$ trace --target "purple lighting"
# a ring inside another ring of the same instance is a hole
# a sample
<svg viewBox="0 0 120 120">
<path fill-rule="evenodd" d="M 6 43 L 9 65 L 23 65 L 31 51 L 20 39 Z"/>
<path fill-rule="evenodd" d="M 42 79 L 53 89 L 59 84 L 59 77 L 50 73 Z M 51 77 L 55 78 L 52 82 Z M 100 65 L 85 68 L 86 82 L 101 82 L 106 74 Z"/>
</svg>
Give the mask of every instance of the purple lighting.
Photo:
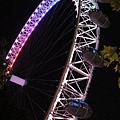
<svg viewBox="0 0 120 120">
<path fill-rule="evenodd" d="M 20 52 L 22 48 L 25 44 L 31 34 L 34 30 L 38 24 L 47 13 L 54 5 L 60 1 L 61 0 L 43 0 L 38 6 L 32 14 L 24 26 L 20 32 L 18 36 L 13 44 L 13 45 L 9 51 L 6 57 L 7 60 L 8 58 L 10 62 L 7 69 L 9 69 L 9 67 L 12 67 L 17 58 L 17 57 Z"/>
</svg>

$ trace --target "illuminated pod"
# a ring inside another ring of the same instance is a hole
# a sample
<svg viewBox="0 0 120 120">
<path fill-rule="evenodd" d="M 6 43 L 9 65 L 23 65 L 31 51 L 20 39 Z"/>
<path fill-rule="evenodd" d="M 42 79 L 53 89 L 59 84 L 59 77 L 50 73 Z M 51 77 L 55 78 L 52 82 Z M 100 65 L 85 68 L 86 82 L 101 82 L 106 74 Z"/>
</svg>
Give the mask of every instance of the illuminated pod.
<svg viewBox="0 0 120 120">
<path fill-rule="evenodd" d="M 102 13 L 101 11 L 97 10 L 91 10 L 90 9 L 89 14 L 91 21 L 95 22 L 98 26 L 104 28 L 108 28 L 110 26 L 110 22 L 107 16 Z"/>
<path fill-rule="evenodd" d="M 105 0 L 96 0 L 101 3 L 105 3 Z"/>
<path fill-rule="evenodd" d="M 81 50 L 81 55 L 83 59 L 84 60 L 95 67 L 96 67 L 100 68 L 104 66 L 104 59 L 102 54 L 97 50 L 91 47 L 83 47 Z"/>
<path fill-rule="evenodd" d="M 91 117 L 92 113 L 92 110 L 89 105 L 85 102 L 81 100 L 73 100 L 71 101 L 70 101 L 68 105 L 65 106 L 66 111 L 71 114 L 77 117 L 78 118 L 82 119 L 86 119 L 90 117 Z"/>
</svg>

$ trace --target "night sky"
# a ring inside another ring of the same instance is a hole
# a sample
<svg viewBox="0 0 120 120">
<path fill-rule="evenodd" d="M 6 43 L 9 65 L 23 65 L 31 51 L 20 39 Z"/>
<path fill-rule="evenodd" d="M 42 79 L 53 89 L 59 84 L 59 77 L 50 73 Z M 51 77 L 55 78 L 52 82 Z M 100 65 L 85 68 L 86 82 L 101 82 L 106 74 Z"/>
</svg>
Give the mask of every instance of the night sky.
<svg viewBox="0 0 120 120">
<path fill-rule="evenodd" d="M 120 120 L 120 112 L 119 114 L 120 108 L 120 91 L 117 85 L 117 79 L 119 75 L 116 73 L 114 73 L 114 65 L 112 65 L 108 68 L 104 67 L 99 69 L 95 68 L 91 85 L 89 89 L 88 95 L 86 100 L 93 110 L 93 116 L 88 120 L 104 120 L 102 119 L 109 120 Z M 8 51 L 20 31 L 23 26 L 33 11 L 37 6 L 39 4 L 40 0 L 29 0 L 29 2 L 26 0 L 1 0 L 0 3 L 0 37 L 4 37 L 7 39 L 8 43 L 6 50 L 7 49 Z M 113 9 L 107 4 L 99 4 L 100 6 L 100 10 L 104 11 L 103 12 L 103 13 L 107 14 L 110 20 L 111 24 L 110 28 L 105 29 L 101 28 L 100 41 L 100 50 L 103 49 L 103 45 L 120 46 L 120 12 L 116 12 L 111 10 Z"/>
</svg>

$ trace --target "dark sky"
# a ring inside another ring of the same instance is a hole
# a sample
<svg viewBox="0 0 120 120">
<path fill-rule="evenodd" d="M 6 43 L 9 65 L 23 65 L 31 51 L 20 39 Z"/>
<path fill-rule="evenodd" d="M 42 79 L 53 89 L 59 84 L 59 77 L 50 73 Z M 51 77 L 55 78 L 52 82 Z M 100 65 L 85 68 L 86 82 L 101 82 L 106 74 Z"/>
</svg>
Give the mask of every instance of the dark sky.
<svg viewBox="0 0 120 120">
<path fill-rule="evenodd" d="M 118 74 L 114 72 L 114 65 L 113 65 L 108 68 L 105 67 L 100 69 L 95 69 L 93 78 L 90 89 L 88 94 L 87 101 L 89 103 L 93 110 L 93 116 L 88 120 L 104 120 L 102 119 L 109 120 L 120 120 L 120 113 L 119 115 L 120 107 L 120 91 L 118 88 L 117 84 L 117 80 Z M 35 0 L 37 1 L 32 0 L 26 1 L 28 0 L 1 0 L 0 3 L 0 37 L 5 37 L 8 41 L 8 45 L 7 49 L 9 49 L 11 45 L 17 36 L 19 32 L 33 11 L 37 6 L 39 4 L 40 0 Z M 112 11 L 111 7 L 107 4 L 100 4 L 100 8 L 103 12 L 103 13 L 107 14 L 111 22 L 111 24 L 110 28 L 104 29 L 101 28 L 100 41 L 100 49 L 102 49 L 104 44 L 105 45 L 120 46 L 120 12 L 118 12 Z"/>
</svg>

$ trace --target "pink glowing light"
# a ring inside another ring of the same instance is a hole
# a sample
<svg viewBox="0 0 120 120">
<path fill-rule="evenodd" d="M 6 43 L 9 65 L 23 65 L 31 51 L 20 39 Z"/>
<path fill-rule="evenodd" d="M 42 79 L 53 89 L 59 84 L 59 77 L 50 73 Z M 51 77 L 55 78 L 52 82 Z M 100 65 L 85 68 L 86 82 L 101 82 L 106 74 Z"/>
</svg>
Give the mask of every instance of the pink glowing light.
<svg viewBox="0 0 120 120">
<path fill-rule="evenodd" d="M 17 58 L 19 54 L 22 49 L 22 48 L 25 44 L 31 34 L 34 30 L 38 24 L 47 13 L 54 5 L 60 1 L 61 0 L 52 0 L 52 3 L 51 0 L 43 0 L 38 6 L 28 20 L 20 32 L 12 46 L 6 57 L 6 59 L 9 59 L 10 61 L 9 65 L 8 64 L 8 68 L 10 66 L 14 66 L 13 65 Z M 45 3 L 47 2 L 48 4 L 46 5 Z"/>
</svg>

